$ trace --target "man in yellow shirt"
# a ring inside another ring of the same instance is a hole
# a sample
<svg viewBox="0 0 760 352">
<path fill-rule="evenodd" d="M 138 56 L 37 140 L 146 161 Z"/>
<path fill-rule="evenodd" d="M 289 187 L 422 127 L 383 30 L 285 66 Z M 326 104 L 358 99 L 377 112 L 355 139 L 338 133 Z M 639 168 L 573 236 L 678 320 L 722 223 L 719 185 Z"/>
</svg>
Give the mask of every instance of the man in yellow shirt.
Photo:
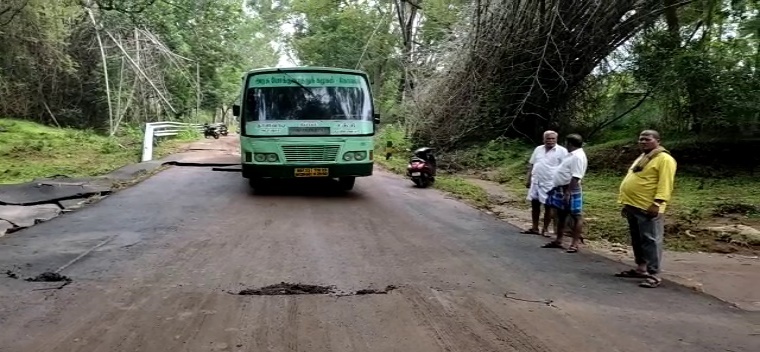
<svg viewBox="0 0 760 352">
<path fill-rule="evenodd" d="M 620 214 L 628 221 L 632 245 L 637 268 L 622 272 L 615 275 L 621 277 L 645 278 L 640 287 L 653 288 L 659 286 L 661 282 L 659 275 L 663 248 L 664 226 L 664 213 L 668 203 L 671 199 L 674 186 L 674 181 L 677 165 L 675 160 L 666 149 L 660 146 L 660 136 L 658 132 L 653 130 L 644 130 L 639 137 L 639 145 L 643 153 L 635 160 L 621 184 L 618 202 L 624 206 Z"/>
</svg>

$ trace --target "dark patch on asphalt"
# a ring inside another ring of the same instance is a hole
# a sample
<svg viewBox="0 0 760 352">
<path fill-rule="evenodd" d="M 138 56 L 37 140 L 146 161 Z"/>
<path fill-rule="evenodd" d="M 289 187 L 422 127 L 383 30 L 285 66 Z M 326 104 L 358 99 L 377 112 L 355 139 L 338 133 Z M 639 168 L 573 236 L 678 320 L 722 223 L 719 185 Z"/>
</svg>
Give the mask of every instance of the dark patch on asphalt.
<svg viewBox="0 0 760 352">
<path fill-rule="evenodd" d="M 379 294 L 386 294 L 396 289 L 397 289 L 397 287 L 393 285 L 388 285 L 384 290 L 372 289 L 364 289 L 357 291 L 356 291 L 355 295 L 360 295 Z"/>
<path fill-rule="evenodd" d="M 240 291 L 237 295 L 291 295 L 314 294 L 325 294 L 334 293 L 334 287 L 302 284 L 299 283 L 295 284 L 282 282 L 280 283 L 256 289 L 245 289 Z"/>
<path fill-rule="evenodd" d="M 246 289 L 242 290 L 237 293 L 230 292 L 228 293 L 239 295 L 254 295 L 258 296 L 275 295 L 329 295 L 343 296 L 362 295 L 387 294 L 399 287 L 390 284 L 384 290 L 374 289 L 362 289 L 355 292 L 345 292 L 339 291 L 333 286 L 312 285 L 297 283 L 289 283 L 281 282 L 281 283 L 253 289 Z"/>
<path fill-rule="evenodd" d="M 202 162 L 187 162 L 173 161 L 163 162 L 162 166 L 163 165 L 168 165 L 186 167 L 222 167 L 239 166 L 241 163 L 224 163 Z"/>
<path fill-rule="evenodd" d="M 25 279 L 25 281 L 32 282 L 71 282 L 72 279 L 64 275 L 54 272 L 45 272 L 33 277 Z"/>
<path fill-rule="evenodd" d="M 240 168 L 234 168 L 218 167 L 214 167 L 213 166 L 212 171 L 229 172 L 242 172 L 242 169 Z"/>
<path fill-rule="evenodd" d="M 5 274 L 8 278 L 15 279 L 19 279 L 18 274 L 10 270 L 7 270 L 5 273 Z"/>
</svg>

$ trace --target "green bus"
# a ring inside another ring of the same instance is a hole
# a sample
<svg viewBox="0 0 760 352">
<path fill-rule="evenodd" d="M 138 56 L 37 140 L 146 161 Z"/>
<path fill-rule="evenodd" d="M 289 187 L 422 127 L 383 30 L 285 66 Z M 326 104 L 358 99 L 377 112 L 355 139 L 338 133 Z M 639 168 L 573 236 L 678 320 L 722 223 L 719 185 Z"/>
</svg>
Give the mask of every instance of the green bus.
<svg viewBox="0 0 760 352">
<path fill-rule="evenodd" d="M 367 74 L 363 71 L 324 67 L 293 67 L 289 68 L 267 68 L 251 70 L 242 77 L 242 84 L 239 104 L 233 105 L 233 115 L 239 119 L 242 174 L 254 189 L 259 188 L 265 179 L 284 179 L 313 177 L 336 178 L 340 187 L 345 190 L 352 190 L 356 177 L 372 176 L 373 170 L 373 137 L 380 117 L 375 111 L 371 87 Z"/>
</svg>

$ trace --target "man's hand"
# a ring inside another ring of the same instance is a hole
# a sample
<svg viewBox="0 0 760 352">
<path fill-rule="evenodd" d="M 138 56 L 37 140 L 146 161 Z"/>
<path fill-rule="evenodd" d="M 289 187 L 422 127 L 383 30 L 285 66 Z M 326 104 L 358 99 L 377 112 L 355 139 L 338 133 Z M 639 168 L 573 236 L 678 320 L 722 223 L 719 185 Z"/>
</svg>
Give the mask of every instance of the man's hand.
<svg viewBox="0 0 760 352">
<path fill-rule="evenodd" d="M 621 210 L 621 217 L 626 218 L 627 218 L 628 214 L 628 213 L 625 207 L 624 206 Z"/>
<path fill-rule="evenodd" d="M 654 205 L 650 205 L 650 207 L 646 211 L 649 216 L 655 218 L 653 217 L 657 217 L 659 214 L 659 210 L 660 208 L 656 205 L 652 204 Z"/>
</svg>

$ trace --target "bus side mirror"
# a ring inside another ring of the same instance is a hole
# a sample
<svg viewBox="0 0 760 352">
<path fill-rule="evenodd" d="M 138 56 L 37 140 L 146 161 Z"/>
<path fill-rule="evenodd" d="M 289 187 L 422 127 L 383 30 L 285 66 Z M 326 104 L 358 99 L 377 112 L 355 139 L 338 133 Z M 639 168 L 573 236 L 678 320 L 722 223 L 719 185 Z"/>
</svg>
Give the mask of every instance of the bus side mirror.
<svg viewBox="0 0 760 352">
<path fill-rule="evenodd" d="M 235 104 L 232 106 L 232 110 L 233 116 L 238 117 L 240 116 L 240 105 Z"/>
<path fill-rule="evenodd" d="M 377 113 L 373 115 L 373 123 L 375 124 L 379 124 L 380 122 L 380 114 L 377 114 Z"/>
</svg>

